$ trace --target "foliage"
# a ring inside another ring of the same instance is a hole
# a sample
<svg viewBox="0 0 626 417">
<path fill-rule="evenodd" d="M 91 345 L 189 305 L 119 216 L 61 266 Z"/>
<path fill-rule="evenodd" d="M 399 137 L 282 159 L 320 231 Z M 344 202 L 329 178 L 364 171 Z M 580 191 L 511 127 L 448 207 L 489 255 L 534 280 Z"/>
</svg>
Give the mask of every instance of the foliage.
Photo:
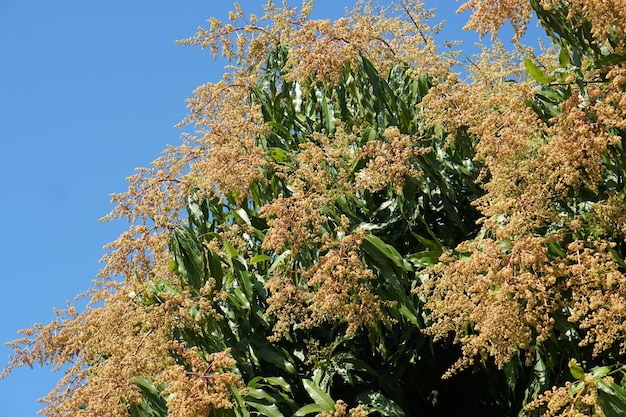
<svg viewBox="0 0 626 417">
<path fill-rule="evenodd" d="M 233 66 L 220 82 L 199 87 L 189 101 L 188 122 L 201 131 L 129 179 L 129 191 L 113 196 L 118 205 L 109 218 L 127 217 L 132 227 L 111 245 L 101 284 L 92 291 L 92 304 L 80 314 L 70 305 L 54 322 L 24 331 L 26 337 L 11 343 L 15 350 L 11 367 L 48 363 L 68 368 L 57 389 L 46 398 L 46 415 L 177 416 L 294 416 L 535 415 L 622 415 L 626 410 L 626 380 L 623 376 L 626 324 L 625 202 L 626 60 L 623 6 L 615 2 L 610 12 L 593 1 L 538 0 L 470 1 L 461 8 L 475 10 L 469 27 L 494 34 L 508 17 L 520 35 L 533 10 L 558 50 L 538 57 L 523 48 L 503 54 L 500 43 L 473 60 L 468 80 L 453 72 L 454 55 L 439 52 L 427 20 L 433 16 L 417 2 L 400 2 L 395 9 L 361 4 L 339 21 L 308 20 L 309 2 L 299 11 L 267 3 L 264 17 L 246 16 L 238 5 L 225 24 L 216 19 L 183 44 L 196 44 L 229 58 Z"/>
</svg>

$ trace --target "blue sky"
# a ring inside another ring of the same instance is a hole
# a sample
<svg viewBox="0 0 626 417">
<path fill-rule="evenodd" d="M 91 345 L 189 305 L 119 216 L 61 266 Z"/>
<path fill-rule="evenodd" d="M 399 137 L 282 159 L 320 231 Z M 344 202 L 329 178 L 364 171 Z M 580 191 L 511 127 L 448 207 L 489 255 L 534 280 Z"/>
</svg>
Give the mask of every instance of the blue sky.
<svg viewBox="0 0 626 417">
<path fill-rule="evenodd" d="M 231 1 L 189 0 L 180 1 L 148 0 L 121 1 L 57 0 L 0 0 L 0 135 L 3 155 L 0 170 L 2 185 L 0 240 L 1 265 L 0 280 L 3 296 L 0 306 L 0 343 L 14 339 L 18 329 L 29 327 L 35 322 L 46 323 L 53 319 L 52 307 L 60 307 L 90 286 L 101 266 L 98 261 L 104 253 L 103 246 L 114 239 L 125 227 L 124 222 L 102 223 L 97 221 L 111 210 L 108 194 L 126 190 L 125 178 L 133 173 L 135 167 L 147 165 L 158 156 L 167 144 L 179 144 L 179 133 L 172 127 L 186 115 L 185 99 L 198 84 L 219 80 L 223 67 L 200 49 L 175 45 L 174 40 L 189 36 L 211 16 L 226 18 Z M 19 369 L 0 383 L 0 416 L 33 417 L 41 406 L 35 401 L 51 390 L 59 376 L 46 369 Z M 316 17 L 338 17 L 353 0 L 316 0 Z M 448 0 L 444 17 L 451 21 L 445 32 L 448 39 L 469 39 L 470 46 L 476 37 L 458 32 L 461 19 L 451 14 L 459 3 Z M 246 10 L 259 9 L 261 1 L 244 0 L 239 2 Z M 5 366 L 10 349 L 0 345 L 0 368 Z"/>
</svg>

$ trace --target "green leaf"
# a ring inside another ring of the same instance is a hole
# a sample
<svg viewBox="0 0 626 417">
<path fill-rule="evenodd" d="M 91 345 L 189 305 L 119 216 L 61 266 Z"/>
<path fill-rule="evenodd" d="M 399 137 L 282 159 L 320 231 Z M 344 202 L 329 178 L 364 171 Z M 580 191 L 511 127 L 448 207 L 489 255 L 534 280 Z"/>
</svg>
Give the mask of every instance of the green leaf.
<svg viewBox="0 0 626 417">
<path fill-rule="evenodd" d="M 249 387 L 260 387 L 269 385 L 277 387 L 286 392 L 292 392 L 291 385 L 282 377 L 254 377 L 248 384 Z M 259 383 L 263 381 L 266 383 Z"/>
<path fill-rule="evenodd" d="M 237 307 L 241 310 L 249 310 L 251 306 L 249 301 L 246 295 L 240 287 L 234 287 L 229 293 L 229 300 L 232 302 L 233 306 Z"/>
<path fill-rule="evenodd" d="M 282 124 L 273 120 L 271 120 L 266 122 L 267 125 L 270 126 L 275 129 L 282 135 L 285 137 L 289 137 L 292 135 L 291 134 L 287 128 Z M 273 148 L 274 150 L 279 149 L 277 148 Z"/>
<path fill-rule="evenodd" d="M 267 154 L 278 163 L 286 165 L 289 165 L 290 159 L 286 151 L 280 148 L 276 147 L 272 147 L 268 149 L 267 150 Z"/>
<path fill-rule="evenodd" d="M 398 309 L 399 313 L 404 317 L 413 325 L 418 328 L 423 328 L 424 326 L 420 321 L 418 317 L 418 313 L 413 306 L 410 306 L 403 302 Z"/>
<path fill-rule="evenodd" d="M 286 250 L 286 251 L 279 255 L 274 261 L 268 270 L 268 272 L 272 272 L 278 267 L 285 263 L 288 259 L 291 254 L 291 250 Z"/>
<path fill-rule="evenodd" d="M 360 394 L 357 398 L 360 403 L 367 405 L 384 416 L 393 417 L 406 417 L 406 414 L 403 409 L 390 399 L 378 392 L 369 391 Z"/>
<path fill-rule="evenodd" d="M 511 390 L 514 390 L 518 381 L 519 377 L 519 371 L 521 367 L 519 357 L 515 356 L 504 365 L 503 369 L 507 384 Z"/>
<path fill-rule="evenodd" d="M 174 256 L 175 265 L 179 274 L 184 278 L 191 287 L 198 289 L 203 285 L 205 274 L 205 265 L 202 245 L 197 242 L 193 233 L 190 229 L 182 227 L 177 227 L 172 233 L 170 238 L 169 247 Z"/>
<path fill-rule="evenodd" d="M 233 211 L 236 213 L 238 217 L 242 220 L 249 226 L 251 225 L 251 222 L 247 212 L 242 208 L 240 208 Z"/>
<path fill-rule="evenodd" d="M 162 416 L 165 417 L 168 413 L 166 403 L 164 399 L 161 396 L 158 388 L 151 383 L 147 378 L 139 376 L 135 376 L 131 378 L 131 382 L 135 383 L 142 392 L 143 400 L 141 404 L 133 404 L 132 409 L 133 415 L 138 416 L 158 417 Z"/>
<path fill-rule="evenodd" d="M 391 261 L 394 267 L 403 270 L 405 266 L 402 257 L 394 247 L 386 243 L 378 237 L 369 233 L 363 239 L 361 247 L 364 250 L 378 262 L 385 262 L 385 260 Z"/>
<path fill-rule="evenodd" d="M 609 252 L 610 252 L 612 256 L 614 261 L 621 267 L 626 269 L 626 264 L 624 261 L 615 249 L 611 248 L 609 248 Z"/>
<path fill-rule="evenodd" d="M 141 390 L 152 395 L 158 396 L 159 395 L 159 391 L 158 390 L 147 378 L 139 376 L 133 376 L 135 377 L 131 377 L 131 382 L 135 383 Z"/>
<path fill-rule="evenodd" d="M 201 205 L 196 202 L 193 201 L 188 204 L 187 208 L 192 216 L 195 223 L 196 222 L 202 222 L 206 221 L 206 219 L 202 210 Z"/>
<path fill-rule="evenodd" d="M 316 404 L 309 404 L 302 407 L 295 412 L 294 415 L 295 416 L 299 417 L 314 413 L 316 414 L 321 413 L 325 411 L 320 405 Z"/>
<path fill-rule="evenodd" d="M 626 412 L 626 404 L 623 400 L 613 395 L 602 387 L 607 385 L 601 381 L 599 381 L 599 389 L 598 394 L 600 401 L 602 405 L 602 411 L 606 417 L 623 417 Z"/>
<path fill-rule="evenodd" d="M 208 249 L 208 265 L 210 276 L 214 278 L 216 281 L 217 290 L 222 288 L 223 272 L 221 260 L 218 254 L 212 250 Z"/>
<path fill-rule="evenodd" d="M 287 358 L 288 354 L 284 349 L 280 350 L 265 341 L 262 342 L 258 341 L 251 341 L 250 347 L 256 356 L 282 369 L 290 374 L 296 374 L 297 370 L 291 360 Z"/>
<path fill-rule="evenodd" d="M 438 261 L 443 252 L 442 250 L 426 250 L 420 252 L 414 253 L 407 256 L 406 257 L 410 262 L 419 267 L 425 267 L 435 265 Z"/>
<path fill-rule="evenodd" d="M 550 80 L 536 65 L 534 62 L 527 58 L 524 62 L 526 68 L 530 76 L 538 82 L 544 84 L 549 84 Z"/>
<path fill-rule="evenodd" d="M 254 408 L 258 411 L 259 415 L 270 417 L 284 417 L 283 415 L 276 405 L 272 404 L 269 405 L 257 402 L 251 401 L 246 401 L 246 404 Z"/>
<path fill-rule="evenodd" d="M 584 370 L 574 359 L 570 360 L 568 365 L 569 367 L 570 372 L 573 377 L 578 380 L 583 378 L 585 374 Z"/>
<path fill-rule="evenodd" d="M 359 359 L 351 352 L 342 352 L 332 358 L 334 371 L 343 378 L 348 384 L 353 385 L 355 380 L 362 381 L 361 374 L 369 374 L 373 376 L 377 376 L 377 372 L 369 365 L 365 362 Z"/>
<path fill-rule="evenodd" d="M 249 417 L 249 413 L 246 407 L 246 401 L 243 397 L 244 391 L 240 389 L 236 388 L 232 388 L 231 391 L 233 395 L 236 404 L 233 408 L 235 413 L 238 417 Z"/>
<path fill-rule="evenodd" d="M 143 404 L 131 404 L 129 408 L 129 411 L 132 417 L 151 417 L 149 413 L 143 406 Z"/>
<path fill-rule="evenodd" d="M 263 379 L 269 384 L 280 387 L 280 388 L 286 392 L 292 392 L 291 385 L 282 377 L 267 377 Z"/>
<path fill-rule="evenodd" d="M 251 258 L 249 262 L 252 265 L 262 262 L 271 260 L 271 257 L 268 256 L 263 254 L 259 254 L 261 255 L 256 255 Z"/>
<path fill-rule="evenodd" d="M 565 68 L 568 66 L 569 62 L 569 55 L 567 49 L 564 47 L 562 47 L 559 54 L 559 63 L 561 68 Z"/>
<path fill-rule="evenodd" d="M 612 383 L 610 386 L 614 393 L 616 397 L 618 397 L 625 405 L 626 403 L 626 389 L 615 383 Z M 626 382 L 626 381 L 622 380 L 622 383 Z"/>
<path fill-rule="evenodd" d="M 321 412 L 330 412 L 334 410 L 335 403 L 328 393 L 324 391 L 321 387 L 311 380 L 307 379 L 303 379 L 302 382 L 305 389 L 311 398 L 317 405 L 321 407 Z"/>
<path fill-rule="evenodd" d="M 614 54 L 610 54 L 595 61 L 593 65 L 597 68 L 604 68 L 608 66 L 615 65 L 620 65 L 626 63 L 626 54 L 624 55 Z"/>
<path fill-rule="evenodd" d="M 261 388 L 248 388 L 246 395 L 258 400 L 266 400 L 271 402 L 275 402 L 275 398 L 270 394 L 263 389 Z"/>
<path fill-rule="evenodd" d="M 609 374 L 611 370 L 611 367 L 607 366 L 602 366 L 600 367 L 595 367 L 590 370 L 590 374 L 595 378 L 597 379 L 602 378 Z"/>
</svg>

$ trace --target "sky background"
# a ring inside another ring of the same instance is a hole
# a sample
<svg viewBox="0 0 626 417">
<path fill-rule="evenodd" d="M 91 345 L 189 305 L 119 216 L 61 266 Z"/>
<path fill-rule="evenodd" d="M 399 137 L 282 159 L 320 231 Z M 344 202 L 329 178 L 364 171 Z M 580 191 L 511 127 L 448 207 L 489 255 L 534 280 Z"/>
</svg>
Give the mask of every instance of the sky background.
<svg viewBox="0 0 626 417">
<path fill-rule="evenodd" d="M 47 323 L 54 318 L 52 310 L 89 288 L 101 267 L 98 261 L 105 252 L 102 247 L 126 229 L 124 222 L 100 223 L 99 219 L 112 209 L 109 194 L 127 189 L 126 179 L 136 167 L 147 166 L 169 144 L 180 144 L 180 132 L 173 127 L 186 115 L 185 100 L 197 85 L 220 79 L 224 63 L 213 61 L 210 55 L 199 48 L 174 45 L 175 40 L 191 36 L 211 16 L 226 18 L 233 2 L 216 0 L 107 0 L 0 0 L 0 178 L 2 182 L 0 194 L 0 368 L 4 368 L 11 350 L 1 343 L 17 338 L 17 331 L 37 323 Z M 0 417 L 34 417 L 41 406 L 37 401 L 53 388 L 60 375 L 51 373 L 49 368 L 29 370 L 17 369 L 0 383 Z M 449 21 L 443 36 L 448 39 L 464 39 L 468 50 L 477 38 L 459 30 L 466 16 L 454 16 L 458 2 L 446 0 L 436 19 Z M 316 0 L 315 18 L 338 18 L 355 2 L 351 0 Z M 244 10 L 260 12 L 262 1 L 241 0 Z"/>
</svg>

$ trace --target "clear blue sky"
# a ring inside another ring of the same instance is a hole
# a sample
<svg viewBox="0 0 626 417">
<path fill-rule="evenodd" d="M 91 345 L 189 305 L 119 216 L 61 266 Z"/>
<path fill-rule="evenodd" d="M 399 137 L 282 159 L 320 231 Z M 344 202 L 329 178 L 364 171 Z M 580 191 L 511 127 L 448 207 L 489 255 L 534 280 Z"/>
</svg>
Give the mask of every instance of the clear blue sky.
<svg viewBox="0 0 626 417">
<path fill-rule="evenodd" d="M 52 307 L 60 307 L 90 286 L 100 268 L 98 261 L 104 253 L 103 246 L 114 239 L 125 227 L 124 222 L 103 223 L 97 221 L 111 209 L 109 194 L 126 190 L 125 178 L 133 173 L 135 167 L 147 165 L 158 156 L 166 144 L 179 144 L 179 133 L 172 127 L 186 115 L 185 99 L 197 85 L 218 79 L 224 71 L 201 49 L 174 45 L 174 40 L 189 36 L 211 16 L 225 18 L 231 7 L 231 1 L 192 0 L 176 1 L 0 0 L 0 122 L 2 195 L 0 206 L 1 229 L 0 246 L 1 261 L 0 343 L 14 339 L 18 329 L 29 327 L 35 322 L 46 323 L 53 319 Z M 0 417 L 34 417 L 41 406 L 35 401 L 52 389 L 59 376 L 46 369 L 19 369 L 0 383 Z M 317 0 L 315 17 L 339 17 L 353 0 Z M 459 4 L 448 0 L 444 16 L 452 21 L 445 32 L 448 39 L 469 38 L 458 31 L 460 20 L 451 14 Z M 258 9 L 262 1 L 242 0 L 243 9 Z M 0 367 L 4 367 L 10 348 L 0 345 Z"/>
</svg>

